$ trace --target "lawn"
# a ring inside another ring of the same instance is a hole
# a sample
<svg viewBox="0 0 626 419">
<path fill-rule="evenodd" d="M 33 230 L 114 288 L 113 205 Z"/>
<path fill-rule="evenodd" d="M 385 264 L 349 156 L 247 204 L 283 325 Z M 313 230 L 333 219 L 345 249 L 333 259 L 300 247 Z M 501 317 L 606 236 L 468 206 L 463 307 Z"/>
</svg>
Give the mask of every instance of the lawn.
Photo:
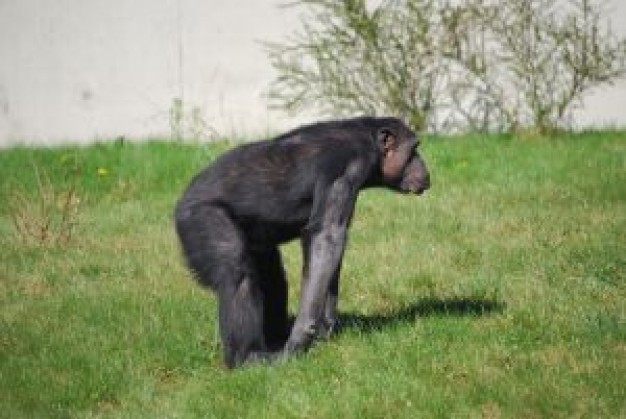
<svg viewBox="0 0 626 419">
<path fill-rule="evenodd" d="M 214 296 L 194 284 L 182 263 L 172 224 L 172 206 L 193 174 L 231 145 L 224 143 L 206 145 L 151 142 L 138 144 L 116 141 L 89 146 L 46 149 L 19 148 L 0 151 L 0 417 L 217 418 L 524 417 L 626 417 L 626 132 L 564 134 L 554 138 L 483 137 L 426 138 L 422 149 L 432 174 L 433 188 L 422 198 L 377 189 L 360 194 L 342 272 L 340 308 L 344 328 L 340 334 L 313 347 L 306 355 L 276 365 L 248 367 L 234 371 L 225 370 L 216 334 Z M 290 310 L 296 311 L 301 258 L 297 242 L 282 248 L 290 283 Z"/>
</svg>

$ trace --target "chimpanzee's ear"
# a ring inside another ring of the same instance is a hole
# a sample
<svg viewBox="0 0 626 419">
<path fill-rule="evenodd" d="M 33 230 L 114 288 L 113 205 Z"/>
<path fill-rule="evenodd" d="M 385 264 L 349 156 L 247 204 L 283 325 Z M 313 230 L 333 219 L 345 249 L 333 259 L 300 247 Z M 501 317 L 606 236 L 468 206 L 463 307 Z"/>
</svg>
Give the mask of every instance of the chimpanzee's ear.
<svg viewBox="0 0 626 419">
<path fill-rule="evenodd" d="M 386 128 L 380 128 L 377 133 L 377 142 L 381 151 L 385 154 L 392 150 L 396 148 L 397 144 L 397 138 L 390 129 Z"/>
</svg>

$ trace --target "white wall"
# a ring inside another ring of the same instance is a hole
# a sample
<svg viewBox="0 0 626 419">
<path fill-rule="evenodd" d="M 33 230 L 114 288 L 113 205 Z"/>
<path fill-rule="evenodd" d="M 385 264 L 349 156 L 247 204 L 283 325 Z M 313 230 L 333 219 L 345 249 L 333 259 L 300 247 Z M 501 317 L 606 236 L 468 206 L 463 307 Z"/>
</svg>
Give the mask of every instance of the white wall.
<svg viewBox="0 0 626 419">
<path fill-rule="evenodd" d="M 0 147 L 24 142 L 44 144 L 72 141 L 89 141 L 95 138 L 168 136 L 170 132 L 171 111 L 174 98 L 183 96 L 186 114 L 184 122 L 188 131 L 198 130 L 207 135 L 259 135 L 299 123 L 281 112 L 269 110 L 262 95 L 274 75 L 260 44 L 260 40 L 279 40 L 298 26 L 298 10 L 278 7 L 286 0 L 0 0 Z M 579 116 L 583 124 L 626 124 L 626 82 L 622 81 L 617 85 L 591 94 Z M 608 0 L 615 29 L 626 35 L 626 1 Z M 192 122 L 194 108 L 199 118 Z"/>
</svg>

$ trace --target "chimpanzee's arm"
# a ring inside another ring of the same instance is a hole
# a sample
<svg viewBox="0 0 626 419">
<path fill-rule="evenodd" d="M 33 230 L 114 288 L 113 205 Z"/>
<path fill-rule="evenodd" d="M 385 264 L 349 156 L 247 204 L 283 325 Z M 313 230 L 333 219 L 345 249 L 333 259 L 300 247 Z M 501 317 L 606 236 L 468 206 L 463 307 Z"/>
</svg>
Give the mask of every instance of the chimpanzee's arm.
<svg viewBox="0 0 626 419">
<path fill-rule="evenodd" d="M 316 191 L 311 218 L 312 226 L 310 234 L 306 239 L 305 269 L 301 292 L 299 313 L 286 346 L 286 352 L 296 352 L 307 347 L 318 333 L 323 317 L 330 285 L 333 278 L 339 267 L 345 246 L 348 226 L 351 218 L 360 184 L 359 179 L 362 174 L 362 168 L 354 164 L 345 175 L 335 180 L 330 186 L 321 184 Z"/>
</svg>

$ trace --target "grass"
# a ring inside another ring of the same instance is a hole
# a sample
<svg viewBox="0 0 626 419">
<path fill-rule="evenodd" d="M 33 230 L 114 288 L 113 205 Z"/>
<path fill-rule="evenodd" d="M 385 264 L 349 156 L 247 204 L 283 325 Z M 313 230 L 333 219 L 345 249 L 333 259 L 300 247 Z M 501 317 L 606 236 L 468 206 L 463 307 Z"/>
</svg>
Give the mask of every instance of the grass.
<svg viewBox="0 0 626 419">
<path fill-rule="evenodd" d="M 626 417 L 626 132 L 572 134 L 550 139 L 471 136 L 425 140 L 424 153 L 433 175 L 433 188 L 423 199 L 378 190 L 361 193 L 344 262 L 340 307 L 344 328 L 341 334 L 314 347 L 308 354 L 279 365 L 250 367 L 232 372 L 223 369 L 215 328 L 215 298 L 193 284 L 181 261 L 171 222 L 172 205 L 192 175 L 229 145 L 225 144 L 202 146 L 155 142 L 141 144 L 109 143 L 82 148 L 14 149 L 0 151 L 0 417 L 162 418 L 405 417 Z M 22 241 L 13 224 L 10 203 L 29 194 L 37 202 L 37 176 L 33 168 L 48 177 L 57 192 L 72 190 L 78 206 L 69 243 Z M 297 243 L 283 248 L 291 285 L 290 308 L 296 311 L 300 260 Z"/>
</svg>

